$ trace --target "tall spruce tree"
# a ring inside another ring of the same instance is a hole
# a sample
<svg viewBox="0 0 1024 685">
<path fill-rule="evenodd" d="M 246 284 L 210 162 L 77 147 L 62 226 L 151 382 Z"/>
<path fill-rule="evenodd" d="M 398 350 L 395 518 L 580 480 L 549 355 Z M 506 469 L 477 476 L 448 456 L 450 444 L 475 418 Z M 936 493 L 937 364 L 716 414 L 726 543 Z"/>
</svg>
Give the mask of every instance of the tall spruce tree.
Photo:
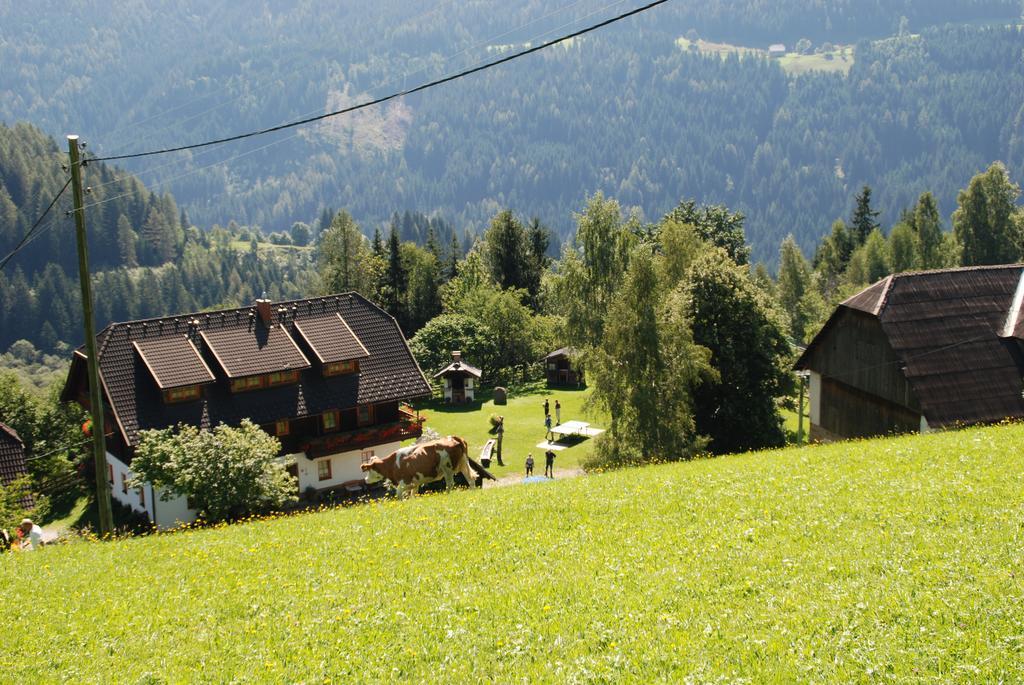
<svg viewBox="0 0 1024 685">
<path fill-rule="evenodd" d="M 941 249 L 943 236 L 942 226 L 937 203 L 931 192 L 926 192 L 921 194 L 913 210 L 912 226 L 917 237 L 919 261 L 922 268 L 927 269 L 939 268 L 943 266 L 943 262 Z"/>
<path fill-rule="evenodd" d="M 856 200 L 856 205 L 851 218 L 850 227 L 857 245 L 863 245 L 870 233 L 881 226 L 877 221 L 879 212 L 871 208 L 871 197 L 872 191 L 869 185 L 864 185 Z"/>
</svg>

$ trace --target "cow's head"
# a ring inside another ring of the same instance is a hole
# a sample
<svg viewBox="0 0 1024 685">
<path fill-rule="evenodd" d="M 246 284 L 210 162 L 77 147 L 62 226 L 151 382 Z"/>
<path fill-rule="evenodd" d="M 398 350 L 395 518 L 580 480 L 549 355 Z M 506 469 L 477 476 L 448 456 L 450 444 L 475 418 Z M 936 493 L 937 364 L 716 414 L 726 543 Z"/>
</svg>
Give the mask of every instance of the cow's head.
<svg viewBox="0 0 1024 685">
<path fill-rule="evenodd" d="M 383 475 L 374 467 L 382 463 L 380 458 L 374 457 L 369 460 L 361 464 L 361 469 L 365 474 L 365 480 L 368 485 L 374 485 L 384 480 Z"/>
</svg>

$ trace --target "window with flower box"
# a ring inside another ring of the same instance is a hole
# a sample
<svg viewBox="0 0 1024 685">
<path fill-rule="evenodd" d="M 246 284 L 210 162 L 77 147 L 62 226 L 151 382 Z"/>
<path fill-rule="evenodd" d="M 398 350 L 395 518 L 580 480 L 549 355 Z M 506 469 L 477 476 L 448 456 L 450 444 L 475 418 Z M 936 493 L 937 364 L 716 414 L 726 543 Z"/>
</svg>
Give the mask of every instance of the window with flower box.
<svg viewBox="0 0 1024 685">
<path fill-rule="evenodd" d="M 373 405 L 359 405 L 357 408 L 357 426 L 364 426 L 372 424 L 374 420 L 374 409 Z"/>
<path fill-rule="evenodd" d="M 249 376 L 231 380 L 231 388 L 232 392 L 243 392 L 258 389 L 265 387 L 266 380 L 266 376 Z"/>
</svg>

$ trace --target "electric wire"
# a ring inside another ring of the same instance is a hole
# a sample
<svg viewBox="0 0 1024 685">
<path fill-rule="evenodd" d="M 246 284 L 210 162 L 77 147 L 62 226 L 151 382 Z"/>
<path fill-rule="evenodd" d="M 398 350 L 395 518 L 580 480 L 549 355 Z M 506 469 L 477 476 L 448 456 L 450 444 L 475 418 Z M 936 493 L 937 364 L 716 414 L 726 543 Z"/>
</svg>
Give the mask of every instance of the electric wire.
<svg viewBox="0 0 1024 685">
<path fill-rule="evenodd" d="M 491 44 L 495 41 L 520 31 L 539 22 L 578 5 L 583 0 L 575 0 L 569 4 L 513 28 L 494 35 L 457 52 L 441 58 L 441 64 L 445 64 L 469 52 Z M 180 164 L 182 160 L 171 160 L 143 170 L 133 171 L 101 184 L 91 186 L 95 190 L 119 183 L 134 176 L 141 179 L 162 169 Z M 615 0 L 590 11 L 580 17 L 534 35 L 526 42 L 531 43 L 546 35 L 563 29 L 573 24 L 608 10 L 612 7 L 623 4 L 626 0 Z M 400 80 L 404 81 L 409 77 L 426 71 L 431 65 L 425 65 L 411 72 L 405 72 L 401 77 L 394 76 L 373 87 L 371 91 L 380 91 Z M 177 123 L 184 123 L 232 102 L 242 96 L 237 96 L 212 107 L 204 112 Z M 233 161 L 236 157 L 230 157 L 219 162 L 194 169 L 197 171 Z M 319 109 L 300 114 L 301 118 L 310 117 L 317 113 Z M 446 3 L 441 4 L 423 13 L 421 18 L 437 10 Z M 150 181 L 154 185 L 166 184 L 168 179 Z M 102 161 L 108 158 L 90 157 L 88 161 Z M 484 64 L 486 60 L 478 60 L 474 66 Z M 197 154 L 201 155 L 212 151 L 204 149 Z M 138 124 L 141 124 L 160 115 L 155 115 Z M 272 144 L 276 144 L 291 138 L 284 138 Z M 175 176 L 172 180 L 179 180 L 183 176 Z"/>
<path fill-rule="evenodd" d="M 152 188 L 163 187 L 181 179 L 217 166 L 227 164 L 241 158 L 267 149 L 271 147 L 289 141 L 302 132 L 296 132 L 277 140 L 273 141 L 257 148 L 236 154 L 223 159 L 189 169 L 179 174 L 150 183 Z M 616 0 L 587 13 L 582 18 L 566 22 L 561 25 L 542 32 L 531 38 L 531 41 L 554 31 L 561 30 L 567 26 L 606 10 L 615 5 L 622 4 L 626 0 Z M 141 172 L 134 172 L 99 185 L 91 186 L 94 190 L 117 183 L 123 182 L 124 180 L 163 168 L 180 164 L 180 160 L 166 162 Z M 555 13 L 549 14 L 498 35 L 444 59 L 443 61 L 447 61 L 465 52 L 520 30 L 524 27 L 548 17 Z M 134 191 L 132 190 L 85 205 L 85 210 L 133 195 Z M 89 162 L 106 161 L 110 157 L 90 157 Z M 486 60 L 480 60 L 473 67 L 490 64 Z M 370 105 L 371 101 L 349 109 L 356 109 Z M 206 154 L 211 150 L 202 150 L 198 154 Z M 398 81 L 398 77 L 394 77 L 390 82 Z M 375 88 L 383 88 L 388 82 Z M 578 3 L 574 3 L 566 7 L 571 7 Z M 552 41 L 552 45 L 559 41 Z M 420 71 L 427 69 L 423 67 Z M 397 97 L 393 95 L 387 97 Z"/>
<path fill-rule="evenodd" d="M 0 269 L 1 271 L 13 257 L 30 243 L 36 230 L 54 206 L 70 185 L 72 179 L 69 177 L 67 181 L 61 189 L 53 198 L 47 207 L 37 219 L 11 252 L 0 261 Z"/>
<path fill-rule="evenodd" d="M 110 161 L 146 157 L 200 148 L 232 142 L 301 126 L 355 111 L 419 92 L 504 64 L 548 48 L 554 45 L 573 39 L 636 15 L 668 2 L 668 0 L 656 0 L 650 3 L 562 36 L 477 66 L 466 69 L 432 81 L 360 104 L 262 129 L 217 139 L 141 152 L 103 157 L 95 157 L 91 161 Z"/>
</svg>

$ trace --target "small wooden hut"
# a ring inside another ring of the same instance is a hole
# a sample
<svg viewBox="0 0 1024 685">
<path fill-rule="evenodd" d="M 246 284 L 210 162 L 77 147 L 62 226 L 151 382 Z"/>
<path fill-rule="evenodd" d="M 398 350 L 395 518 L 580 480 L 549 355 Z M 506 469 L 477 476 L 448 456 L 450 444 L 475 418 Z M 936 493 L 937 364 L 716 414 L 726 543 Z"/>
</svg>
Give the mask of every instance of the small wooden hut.
<svg viewBox="0 0 1024 685">
<path fill-rule="evenodd" d="M 545 367 L 548 386 L 567 386 L 578 387 L 584 385 L 584 376 L 582 368 L 574 363 L 575 349 L 570 347 L 563 347 L 551 353 L 545 357 Z"/>
<path fill-rule="evenodd" d="M 449 402 L 460 403 L 474 401 L 476 384 L 482 377 L 481 370 L 463 361 L 461 357 L 461 352 L 456 350 L 452 352 L 453 361 L 446 367 L 436 374 L 433 378 L 442 378 L 444 383 L 444 399 Z"/>
</svg>

